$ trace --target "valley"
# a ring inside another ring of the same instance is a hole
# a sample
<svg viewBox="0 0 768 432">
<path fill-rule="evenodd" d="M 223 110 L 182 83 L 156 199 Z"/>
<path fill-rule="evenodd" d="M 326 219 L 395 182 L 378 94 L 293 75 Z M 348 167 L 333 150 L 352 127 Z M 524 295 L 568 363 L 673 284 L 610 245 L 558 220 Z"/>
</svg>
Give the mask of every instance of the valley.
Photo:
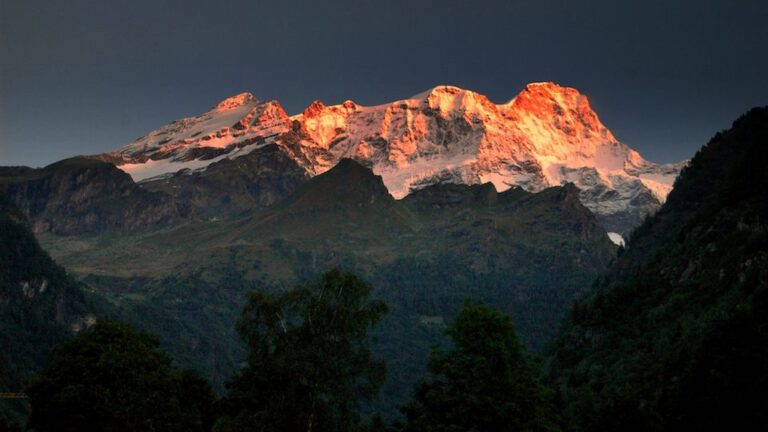
<svg viewBox="0 0 768 432">
<path fill-rule="evenodd" d="M 439 341 L 440 323 L 449 321 L 465 297 L 481 298 L 515 315 L 523 339 L 537 351 L 554 333 L 567 308 L 611 258 L 616 249 L 590 212 L 580 203 L 577 189 L 571 185 L 530 193 L 517 188 L 498 193 L 492 184 L 471 186 L 450 184 L 429 186 L 398 201 L 390 196 L 380 177 L 352 160 L 343 160 L 339 165 L 309 181 L 283 201 L 265 209 L 222 220 L 189 222 L 168 227 L 80 236 L 37 235 L 45 248 L 77 277 L 118 306 L 130 321 L 161 336 L 165 348 L 184 364 L 207 373 L 219 389 L 237 367 L 242 352 L 233 326 L 246 290 L 279 290 L 313 279 L 318 273 L 334 267 L 355 271 L 375 287 L 375 293 L 390 304 L 390 313 L 377 331 L 378 351 L 390 355 L 393 380 L 384 387 L 389 396 L 382 409 L 389 413 L 407 396 L 407 391 L 421 374 L 426 353 L 423 348 Z"/>
</svg>

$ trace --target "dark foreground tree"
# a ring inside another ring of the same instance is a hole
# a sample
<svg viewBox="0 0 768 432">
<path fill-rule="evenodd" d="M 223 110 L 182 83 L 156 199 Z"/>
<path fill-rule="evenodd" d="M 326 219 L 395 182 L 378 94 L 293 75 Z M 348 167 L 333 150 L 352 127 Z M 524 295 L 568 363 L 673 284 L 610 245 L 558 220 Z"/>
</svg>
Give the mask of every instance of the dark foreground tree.
<svg viewBox="0 0 768 432">
<path fill-rule="evenodd" d="M 22 427 L 18 423 L 13 420 L 5 418 L 0 417 L 0 432 L 22 432 Z"/>
<path fill-rule="evenodd" d="M 158 342 L 154 337 L 134 330 L 126 324 L 109 321 L 99 321 L 92 328 L 71 341 L 56 348 L 50 360 L 41 374 L 28 390 L 32 412 L 29 419 L 29 428 L 39 432 L 60 431 L 84 432 L 93 431 L 128 432 L 173 431 L 209 431 L 214 395 L 207 382 L 194 372 L 178 370 L 172 367 L 170 358 L 158 350 Z"/>
<path fill-rule="evenodd" d="M 229 383 L 229 393 L 223 402 L 224 415 L 219 419 L 216 429 L 222 431 L 278 431 L 283 432 L 352 431 L 360 427 L 359 401 L 374 397 L 385 378 L 385 364 L 373 359 L 369 347 L 368 331 L 387 311 L 385 302 L 370 300 L 371 287 L 352 274 L 332 270 L 322 276 L 316 284 L 297 287 L 278 295 L 260 292 L 251 294 L 238 324 L 238 330 L 250 350 L 247 366 Z"/>
<path fill-rule="evenodd" d="M 454 344 L 449 351 L 434 349 L 428 367 L 432 377 L 430 381 L 420 384 L 417 388 L 412 402 L 403 408 L 406 419 L 405 431 L 434 432 L 452 431 L 461 432 L 543 431 L 556 430 L 553 414 L 548 398 L 549 394 L 540 382 L 537 365 L 529 358 L 517 336 L 514 324 L 510 317 L 479 302 L 467 300 L 455 320 L 446 331 Z"/>
</svg>

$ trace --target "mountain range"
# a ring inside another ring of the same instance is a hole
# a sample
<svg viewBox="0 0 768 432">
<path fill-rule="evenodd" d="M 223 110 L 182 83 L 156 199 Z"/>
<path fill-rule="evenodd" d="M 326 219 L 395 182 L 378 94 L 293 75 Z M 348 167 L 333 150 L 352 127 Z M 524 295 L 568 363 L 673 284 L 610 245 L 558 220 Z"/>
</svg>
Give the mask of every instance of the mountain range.
<svg viewBox="0 0 768 432">
<path fill-rule="evenodd" d="M 0 167 L 0 192 L 47 252 L 102 304 L 101 310 L 156 334 L 177 363 L 204 372 L 218 389 L 238 369 L 244 354 L 233 326 L 247 290 L 279 290 L 309 280 L 332 266 L 355 271 L 375 287 L 375 294 L 390 303 L 390 313 L 377 331 L 377 353 L 390 360 L 390 377 L 375 408 L 391 417 L 423 373 L 429 346 L 441 342 L 440 333 L 466 296 L 480 298 L 514 316 L 523 340 L 538 353 L 551 338 L 574 300 L 580 297 L 620 249 L 613 245 L 662 205 L 682 164 L 660 165 L 649 162 L 613 137 L 578 91 L 549 83 L 531 84 L 509 102 L 496 105 L 480 94 L 443 85 L 411 98 L 368 108 L 349 101 L 330 107 L 316 101 L 300 115 L 288 116 L 276 101 L 261 102 L 247 92 L 224 100 L 202 115 L 173 122 L 114 152 L 66 159 L 42 168 Z"/>
<path fill-rule="evenodd" d="M 423 378 L 430 347 L 446 343 L 441 334 L 465 298 L 477 298 L 513 316 L 523 342 L 543 358 L 564 431 L 760 430 L 766 423 L 764 390 L 768 377 L 768 292 L 766 147 L 768 108 L 754 108 L 714 138 L 687 163 L 664 165 L 650 163 L 611 135 L 578 92 L 549 83 L 530 84 L 509 103 L 497 105 L 478 94 L 445 85 L 392 104 L 366 108 L 349 101 L 330 107 L 317 102 L 299 115 L 287 116 L 276 102 L 260 102 L 247 93 L 226 99 L 202 116 L 176 121 L 114 152 L 70 158 L 42 168 L 0 167 L 0 392 L 19 392 L 28 384 L 54 346 L 89 327 L 98 315 L 121 319 L 156 334 L 176 364 L 203 372 L 220 392 L 246 358 L 234 325 L 248 290 L 278 291 L 311 281 L 328 268 L 351 269 L 374 287 L 374 295 L 388 302 L 390 312 L 373 331 L 375 355 L 388 361 L 388 379 L 371 409 L 392 421 L 416 382 Z M 0 417 L 23 418 L 27 407 L 17 400 L 0 403 Z"/>
<path fill-rule="evenodd" d="M 683 164 L 656 164 L 643 159 L 641 155 L 616 139 L 593 111 L 586 96 L 576 90 L 548 82 L 529 84 L 509 102 L 496 104 L 481 94 L 451 86 L 438 86 L 410 98 L 375 106 L 363 106 L 349 100 L 334 106 L 315 101 L 301 113 L 289 117 L 277 101 L 260 101 L 248 92 L 225 99 L 200 116 L 177 120 L 145 135 L 117 151 L 96 156 L 113 163 L 148 190 L 162 191 L 197 203 L 213 216 L 225 210 L 218 206 L 212 209 L 202 190 L 217 189 L 231 198 L 226 207 L 240 208 L 272 204 L 290 185 L 286 179 L 274 189 L 271 168 L 276 167 L 297 179 L 322 174 L 344 158 L 352 158 L 381 176 L 388 190 L 396 199 L 434 183 L 493 184 L 499 192 L 515 186 L 534 192 L 571 181 L 580 189 L 582 203 L 594 212 L 607 230 L 625 235 L 662 204 Z M 244 174 L 249 188 L 231 178 L 220 179 L 222 172 Z"/>
</svg>

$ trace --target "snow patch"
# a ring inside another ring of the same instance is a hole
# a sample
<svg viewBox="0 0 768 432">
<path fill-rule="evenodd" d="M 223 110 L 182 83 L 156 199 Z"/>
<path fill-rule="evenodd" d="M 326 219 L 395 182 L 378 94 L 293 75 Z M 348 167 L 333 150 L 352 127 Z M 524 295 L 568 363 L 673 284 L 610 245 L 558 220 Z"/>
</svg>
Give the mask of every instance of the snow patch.
<svg viewBox="0 0 768 432">
<path fill-rule="evenodd" d="M 667 196 L 668 196 L 672 189 L 676 174 L 664 174 L 644 173 L 639 175 L 640 180 L 654 195 L 661 203 L 665 202 Z"/>
<path fill-rule="evenodd" d="M 124 164 L 116 167 L 130 175 L 135 182 L 140 182 L 172 175 L 182 170 L 198 171 L 206 168 L 211 164 L 227 158 L 231 159 L 245 155 L 257 149 L 272 143 L 271 141 L 261 144 L 252 144 L 238 148 L 231 152 L 206 160 L 198 159 L 183 161 L 178 161 L 170 159 L 148 160 L 143 163 Z"/>
<path fill-rule="evenodd" d="M 615 244 L 618 246 L 624 247 L 625 245 L 625 241 L 623 237 L 618 233 L 612 232 L 608 232 L 607 234 L 609 239 Z"/>
</svg>

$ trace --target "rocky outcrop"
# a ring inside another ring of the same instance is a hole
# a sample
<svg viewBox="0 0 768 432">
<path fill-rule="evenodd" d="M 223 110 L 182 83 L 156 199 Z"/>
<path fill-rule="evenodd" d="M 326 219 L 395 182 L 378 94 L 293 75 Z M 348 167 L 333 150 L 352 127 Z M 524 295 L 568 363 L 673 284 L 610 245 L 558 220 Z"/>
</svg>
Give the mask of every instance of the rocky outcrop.
<svg viewBox="0 0 768 432">
<path fill-rule="evenodd" d="M 112 228 L 131 229 L 172 222 L 186 216 L 190 212 L 168 195 L 144 190 L 135 184 L 130 176 L 109 163 L 83 158 L 72 158 L 38 169 L 13 167 L 0 169 L 0 192 L 4 192 L 29 221 L 33 232 L 50 232 L 64 235 L 100 232 Z"/>
<path fill-rule="evenodd" d="M 221 217 L 246 210 L 266 207 L 283 199 L 309 179 L 309 175 L 291 158 L 273 143 L 256 149 L 244 156 L 232 159 L 226 158 L 212 164 L 205 170 L 193 175 L 187 170 L 180 171 L 171 176 L 142 183 L 144 190 L 161 192 L 194 209 L 196 214 L 202 217 L 211 218 Z"/>
</svg>

